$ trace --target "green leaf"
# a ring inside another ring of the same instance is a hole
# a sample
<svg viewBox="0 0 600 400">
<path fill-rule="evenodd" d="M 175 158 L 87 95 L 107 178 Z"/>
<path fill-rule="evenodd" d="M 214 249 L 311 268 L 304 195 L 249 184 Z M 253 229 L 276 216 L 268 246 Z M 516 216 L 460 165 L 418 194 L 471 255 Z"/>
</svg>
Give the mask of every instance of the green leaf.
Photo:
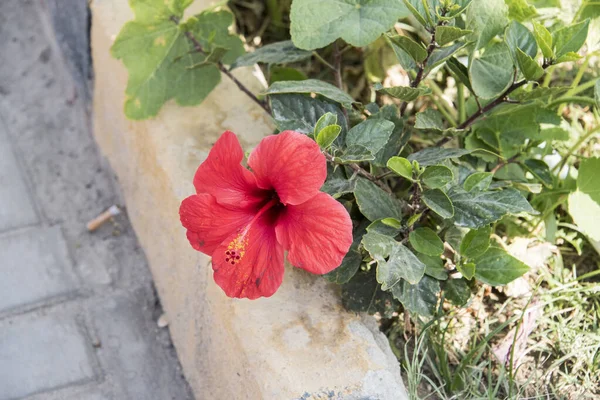
<svg viewBox="0 0 600 400">
<path fill-rule="evenodd" d="M 351 96 L 346 93 L 335 86 L 323 81 L 315 79 L 309 79 L 301 81 L 281 81 L 273 83 L 264 94 L 273 95 L 295 93 L 313 93 L 321 95 L 335 102 L 339 103 L 344 107 L 350 109 L 354 100 Z"/>
<path fill-rule="evenodd" d="M 457 265 L 457 269 L 467 280 L 471 280 L 475 275 L 476 265 L 473 263 L 460 263 Z"/>
<path fill-rule="evenodd" d="M 414 40 L 407 36 L 398 35 L 390 38 L 395 44 L 401 48 L 408 54 L 418 63 L 422 63 L 427 57 L 427 51 L 423 45 L 414 41 Z"/>
<path fill-rule="evenodd" d="M 520 277 L 530 269 L 527 265 L 510 255 L 503 249 L 496 247 L 490 247 L 486 252 L 475 260 L 476 268 L 475 273 L 475 277 L 479 280 L 491 286 L 498 286 L 505 285 Z"/>
<path fill-rule="evenodd" d="M 432 316 L 435 312 L 438 301 L 438 294 L 440 291 L 440 285 L 438 281 L 428 276 L 423 276 L 419 283 L 412 285 L 405 281 L 403 281 L 401 285 L 396 285 L 392 290 L 394 297 L 398 299 L 407 310 L 423 316 Z"/>
<path fill-rule="evenodd" d="M 596 202 L 600 205 L 600 180 L 598 175 L 600 171 L 600 158 L 590 158 L 582 160 L 580 165 L 577 180 L 577 186 L 580 191 L 588 195 Z"/>
<path fill-rule="evenodd" d="M 301 49 L 311 50 L 323 47 L 340 38 L 356 47 L 366 46 L 377 39 L 383 33 L 392 27 L 398 19 L 408 16 L 409 12 L 400 0 L 330 0 L 326 1 L 304 0 L 293 0 L 290 14 L 291 24 L 290 30 L 294 44 Z"/>
<path fill-rule="evenodd" d="M 362 214 L 371 221 L 374 221 L 386 218 L 395 218 L 402 221 L 401 206 L 397 199 L 390 194 L 386 192 L 370 181 L 360 178 L 357 182 L 355 190 L 355 195 L 357 203 Z"/>
<path fill-rule="evenodd" d="M 467 67 L 458 61 L 456 58 L 452 57 L 447 61 L 446 65 L 451 72 L 455 79 L 459 81 L 465 85 L 472 93 L 474 91 L 471 84 L 469 75 Z"/>
<path fill-rule="evenodd" d="M 548 166 L 544 161 L 535 159 L 528 159 L 523 162 L 524 167 L 545 186 L 549 188 L 553 188 L 553 177 L 551 172 Z"/>
<path fill-rule="evenodd" d="M 551 141 L 555 140 L 560 141 L 564 141 L 569 140 L 569 132 L 562 128 L 558 127 L 553 127 L 549 128 L 545 128 L 540 131 L 540 141 Z"/>
<path fill-rule="evenodd" d="M 356 184 L 356 179 L 348 179 L 344 173 L 343 168 L 334 166 L 330 164 L 327 167 L 328 172 L 327 174 L 327 178 L 324 184 L 321 188 L 321 192 L 322 191 L 329 194 L 335 198 L 337 198 L 345 194 L 354 192 Z"/>
<path fill-rule="evenodd" d="M 550 59 L 554 58 L 553 41 L 551 34 L 545 26 L 533 20 L 533 33 L 537 43 L 546 59 Z"/>
<path fill-rule="evenodd" d="M 382 290 L 389 290 L 393 288 L 403 280 L 414 283 L 419 282 L 424 275 L 425 265 L 407 248 L 391 237 L 373 232 L 368 232 L 363 238 L 362 242 L 363 246 L 377 263 L 377 280 L 382 286 Z"/>
<path fill-rule="evenodd" d="M 269 68 L 269 84 L 280 81 L 303 80 L 308 79 L 307 75 L 303 72 L 297 69 L 289 67 L 285 67 L 274 65 Z"/>
<path fill-rule="evenodd" d="M 280 131 L 291 130 L 308 134 L 313 132 L 316 125 L 320 117 L 329 112 L 337 115 L 337 119 L 344 130 L 345 118 L 339 107 L 331 103 L 324 101 L 312 98 L 308 96 L 299 94 L 290 94 L 288 95 L 282 95 L 272 96 L 270 100 L 272 112 L 277 127 Z"/>
<path fill-rule="evenodd" d="M 489 248 L 490 244 L 491 227 L 486 226 L 476 230 L 471 230 L 466 234 L 461 243 L 460 248 L 460 252 L 464 257 L 471 258 L 475 258 L 483 254 Z M 472 276 L 470 277 L 466 276 L 470 280 Z"/>
<path fill-rule="evenodd" d="M 417 252 L 422 253 L 426 255 L 433 256 L 440 256 L 444 250 L 444 246 L 441 240 L 434 231 L 429 228 L 424 227 L 416 229 L 410 233 L 409 238 L 410 243 Z"/>
<path fill-rule="evenodd" d="M 137 19 L 128 23 L 122 28 L 111 49 L 112 56 L 122 60 L 129 72 L 129 77 L 126 90 L 125 113 L 128 118 L 138 120 L 148 118 L 156 115 L 164 103 L 173 98 L 180 105 L 196 105 L 202 102 L 221 80 L 220 70 L 213 64 L 202 64 L 208 56 L 197 52 L 185 35 L 183 29 L 171 20 L 171 15 L 181 19 L 185 3 L 175 2 L 167 6 L 161 2 L 153 3 L 131 2 Z M 216 48 L 226 48 L 231 50 L 221 55 L 224 61 L 234 58 L 243 52 L 242 41 L 229 33 L 228 29 L 233 21 L 231 14 L 224 11 L 203 13 L 186 22 L 186 28 L 191 31 L 209 54 Z"/>
<path fill-rule="evenodd" d="M 496 98 L 501 94 L 513 83 L 514 69 L 511 56 L 507 46 L 503 43 L 496 43 L 486 49 L 484 54 L 479 58 L 473 59 L 469 70 L 470 78 L 475 94 L 484 99 Z"/>
<path fill-rule="evenodd" d="M 408 102 L 413 101 L 422 95 L 426 95 L 431 93 L 431 89 L 423 87 L 417 88 L 400 86 L 385 88 L 380 84 L 376 84 L 373 88 L 377 91 L 382 92 L 392 97 Z"/>
<path fill-rule="evenodd" d="M 435 32 L 435 38 L 438 45 L 443 46 L 452 42 L 464 36 L 472 33 L 473 31 L 469 30 L 461 29 L 457 27 L 443 25 L 445 26 L 437 26 Z"/>
<path fill-rule="evenodd" d="M 408 156 L 408 161 L 416 161 L 422 166 L 427 166 L 439 164 L 448 159 L 458 158 L 465 155 L 470 153 L 469 150 L 454 148 L 449 148 L 429 147 L 422 150 L 412 154 Z"/>
<path fill-rule="evenodd" d="M 379 167 L 385 167 L 390 158 L 399 154 L 410 138 L 412 131 L 409 129 L 405 129 L 404 119 L 399 117 L 398 111 L 398 107 L 394 105 L 387 105 L 378 110 L 380 111 L 369 118 L 374 119 L 384 119 L 392 122 L 395 127 L 386 145 L 376 154 L 372 164 Z"/>
<path fill-rule="evenodd" d="M 359 249 L 362 239 L 366 232 L 366 224 L 362 223 L 353 231 L 353 242 L 348 252 L 342 261 L 341 265 L 339 267 L 328 273 L 323 275 L 324 278 L 330 282 L 341 284 L 348 283 L 351 279 L 358 271 L 362 262 L 363 257 Z"/>
<path fill-rule="evenodd" d="M 313 52 L 296 48 L 291 40 L 287 40 L 266 45 L 257 49 L 253 53 L 248 53 L 240 57 L 231 65 L 231 69 L 233 69 L 244 66 L 250 66 L 257 63 L 274 64 L 284 64 L 298 62 L 312 57 L 312 53 Z"/>
<path fill-rule="evenodd" d="M 558 97 L 566 93 L 570 88 L 566 87 L 543 87 L 539 86 L 529 91 L 524 91 L 517 93 L 512 94 L 511 97 L 521 102 L 533 101 L 534 100 L 546 101 L 550 98 Z"/>
<path fill-rule="evenodd" d="M 445 47 L 440 48 L 436 48 L 432 53 L 428 60 L 425 70 L 424 76 L 426 76 L 435 68 L 443 63 L 455 54 L 466 46 L 466 43 L 458 42 L 453 44 Z"/>
<path fill-rule="evenodd" d="M 431 210 L 445 219 L 451 218 L 454 216 L 455 210 L 451 200 L 449 198 L 442 190 L 438 189 L 431 189 L 424 192 L 423 191 L 422 200 Z"/>
<path fill-rule="evenodd" d="M 457 225 L 476 229 L 492 223 L 500 219 L 505 215 L 526 212 L 535 214 L 535 211 L 519 191 L 511 188 L 497 191 L 468 192 L 457 186 L 451 188 L 448 192 L 448 196 L 454 206 L 454 218 Z"/>
<path fill-rule="evenodd" d="M 467 28 L 474 32 L 469 38 L 470 41 L 476 42 L 476 49 L 479 49 L 487 45 L 490 40 L 502 32 L 508 23 L 508 8 L 503 0 L 473 0 L 470 6 L 467 10 Z"/>
<path fill-rule="evenodd" d="M 431 15 L 427 12 L 422 1 L 423 0 L 403 0 L 406 7 L 421 24 L 426 27 L 430 25 L 429 20 L 431 19 Z"/>
<path fill-rule="evenodd" d="M 487 190 L 492 182 L 494 174 L 487 172 L 475 172 L 466 178 L 463 184 L 464 189 L 469 192 L 474 191 L 483 191 Z"/>
<path fill-rule="evenodd" d="M 580 60 L 583 57 L 577 53 L 573 52 L 569 52 L 559 57 L 555 60 L 554 64 L 558 64 L 566 62 L 571 62 Z"/>
<path fill-rule="evenodd" d="M 452 303 L 457 306 L 461 307 L 467 304 L 469 300 L 471 295 L 471 291 L 467 283 L 464 279 L 450 279 L 443 283 L 443 289 L 445 293 L 445 297 Z"/>
<path fill-rule="evenodd" d="M 438 280 L 447 280 L 449 275 L 448 272 L 444 267 L 444 264 L 442 259 L 438 256 L 434 257 L 419 253 L 417 256 L 421 262 L 425 263 L 425 274 L 434 278 Z"/>
<path fill-rule="evenodd" d="M 568 210 L 574 221 L 581 230 L 592 239 L 596 241 L 600 241 L 600 222 L 600 204 L 589 194 L 585 193 L 580 190 L 577 190 L 569 195 L 568 200 Z"/>
<path fill-rule="evenodd" d="M 600 79 L 597 79 L 594 88 L 594 96 L 596 104 L 596 107 L 600 109 Z"/>
<path fill-rule="evenodd" d="M 361 145 L 354 144 L 349 146 L 340 154 L 336 154 L 335 159 L 336 163 L 345 164 L 354 163 L 368 161 L 374 161 L 375 157 L 370 150 L 365 147 Z"/>
<path fill-rule="evenodd" d="M 373 154 L 379 153 L 387 143 L 395 127 L 394 123 L 385 119 L 375 118 L 370 118 L 353 127 L 347 134 L 346 141 L 347 146 L 358 145 L 363 146 L 369 150 Z"/>
<path fill-rule="evenodd" d="M 322 130 L 328 126 L 335 125 L 337 125 L 337 120 L 338 120 L 337 116 L 338 115 L 331 112 L 327 112 L 320 117 L 315 125 L 314 129 L 313 134 L 316 137 L 319 133 Z"/>
<path fill-rule="evenodd" d="M 509 10 L 509 18 L 522 22 L 528 20 L 529 20 L 537 15 L 537 12 L 534 6 L 529 5 L 526 0 L 505 0 L 508 6 Z"/>
<path fill-rule="evenodd" d="M 396 156 L 389 159 L 387 163 L 387 167 L 392 170 L 396 174 L 405 178 L 413 182 L 413 170 L 412 163 L 405 158 Z"/>
<path fill-rule="evenodd" d="M 584 21 L 570 26 L 565 27 L 554 32 L 552 36 L 553 38 L 554 50 L 557 58 L 572 52 L 576 53 L 584 44 L 587 38 L 589 26 L 589 19 Z"/>
<path fill-rule="evenodd" d="M 325 149 L 331 146 L 340 134 L 342 129 L 340 125 L 329 125 L 321 130 L 317 136 L 316 141 L 321 148 Z"/>
<path fill-rule="evenodd" d="M 401 225 L 400 221 L 394 218 L 386 218 L 379 220 L 375 221 L 368 225 L 366 229 L 368 233 L 377 233 L 392 238 L 396 236 L 401 232 L 399 226 Z M 395 221 L 394 223 L 390 223 L 391 221 Z"/>
<path fill-rule="evenodd" d="M 507 28 L 505 32 L 505 41 L 510 51 L 514 61 L 517 62 L 517 51 L 519 49 L 531 58 L 536 58 L 538 47 L 534 35 L 523 25 L 516 21 L 512 21 Z"/>
<path fill-rule="evenodd" d="M 390 318 L 393 312 L 397 311 L 398 304 L 391 293 L 382 291 L 373 272 L 369 272 L 359 271 L 350 281 L 342 285 L 342 291 L 341 296 L 343 306 L 348 310 L 356 312 L 365 312 L 369 314 L 374 314 L 378 312 L 384 317 Z"/>
<path fill-rule="evenodd" d="M 444 187 L 447 183 L 451 182 L 454 178 L 453 172 L 448 167 L 442 166 L 429 166 L 423 173 L 420 177 L 425 185 L 433 189 Z"/>
<path fill-rule="evenodd" d="M 517 62 L 520 70 L 525 78 L 529 81 L 536 81 L 540 79 L 544 74 L 544 69 L 532 58 L 526 54 L 520 49 L 517 49 L 516 52 L 517 58 Z"/>
<path fill-rule="evenodd" d="M 445 129 L 443 123 L 442 116 L 440 112 L 431 108 L 429 108 L 424 111 L 417 113 L 415 127 L 417 129 L 434 130 L 440 132 Z"/>
<path fill-rule="evenodd" d="M 392 49 L 401 66 L 408 72 L 413 71 L 416 73 L 417 68 L 417 64 L 409 54 L 399 46 L 395 42 L 393 39 L 396 35 L 390 35 L 388 34 L 384 36 L 388 43 Z"/>
</svg>

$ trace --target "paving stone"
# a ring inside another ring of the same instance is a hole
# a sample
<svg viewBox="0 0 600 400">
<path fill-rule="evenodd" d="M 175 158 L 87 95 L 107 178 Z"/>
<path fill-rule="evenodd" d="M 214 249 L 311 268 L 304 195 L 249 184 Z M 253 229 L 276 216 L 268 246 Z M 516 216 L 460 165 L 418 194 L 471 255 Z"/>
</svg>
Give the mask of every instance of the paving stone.
<svg viewBox="0 0 600 400">
<path fill-rule="evenodd" d="M 59 227 L 51 227 L 49 228 L 29 228 L 0 235 L 0 264 L 2 268 L 2 275 L 0 281 L 0 313 L 15 308 L 43 302 L 59 296 L 67 296 L 75 292 L 77 288 L 77 282 L 71 271 L 72 268 L 61 231 Z"/>
<path fill-rule="evenodd" d="M 91 333 L 101 344 L 96 353 L 108 379 L 113 380 L 118 388 L 126 394 L 125 399 L 161 400 L 170 399 L 183 400 L 192 398 L 181 372 L 173 367 L 174 359 L 153 333 L 159 330 L 156 323 L 143 314 L 151 312 L 147 300 L 147 294 L 138 290 L 134 296 L 117 295 L 104 300 L 91 310 L 92 320 Z M 166 334 L 167 330 L 160 330 Z"/>
<path fill-rule="evenodd" d="M 12 151 L 12 147 L 9 141 L 9 137 L 6 132 L 5 126 L 0 118 L 0 189 L 0 221 L 0 232 L 14 228 L 34 224 L 38 221 L 34 206 L 18 166 L 17 161 Z"/>
<path fill-rule="evenodd" d="M 75 321 L 67 317 L 55 316 L 47 316 L 35 318 L 26 318 L 22 321 L 17 320 L 4 324 L 0 328 L 0 400 L 9 400 L 60 387 L 89 381 L 94 378 L 93 360 L 90 354 L 90 348 Z"/>
</svg>

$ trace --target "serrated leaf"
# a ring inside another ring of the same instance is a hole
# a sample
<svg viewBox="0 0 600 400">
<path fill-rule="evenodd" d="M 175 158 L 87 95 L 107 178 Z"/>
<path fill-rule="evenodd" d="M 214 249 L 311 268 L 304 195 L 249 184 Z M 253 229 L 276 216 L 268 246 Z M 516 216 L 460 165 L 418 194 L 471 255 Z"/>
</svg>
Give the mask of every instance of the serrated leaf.
<svg viewBox="0 0 600 400">
<path fill-rule="evenodd" d="M 553 41 L 551 34 L 546 27 L 539 23 L 533 20 L 533 33 L 537 43 L 546 59 L 550 59 L 554 58 Z"/>
<path fill-rule="evenodd" d="M 516 21 L 512 21 L 508 26 L 505 32 L 505 41 L 510 51 L 514 61 L 517 62 L 517 50 L 520 50 L 533 59 L 537 54 L 538 47 L 534 35 L 523 25 Z"/>
<path fill-rule="evenodd" d="M 493 38 L 502 32 L 508 23 L 508 8 L 504 0 L 473 0 L 467 11 L 467 28 L 474 32 L 469 38 L 470 41 L 476 42 L 476 50 L 484 47 Z"/>
<path fill-rule="evenodd" d="M 406 7 L 421 24 L 426 27 L 430 25 L 430 20 L 432 24 L 433 22 L 432 18 L 430 14 L 425 8 L 425 3 L 421 0 L 403 0 Z"/>
<path fill-rule="evenodd" d="M 427 108 L 425 111 L 417 113 L 416 117 L 415 126 L 416 129 L 433 130 L 440 132 L 445 129 L 443 123 L 442 116 L 440 112 L 431 108 Z"/>
<path fill-rule="evenodd" d="M 422 166 L 427 166 L 439 164 L 448 159 L 458 158 L 465 155 L 470 153 L 470 151 L 465 149 L 451 148 L 443 148 L 429 147 L 422 150 L 412 154 L 407 157 L 409 161 L 416 161 Z"/>
<path fill-rule="evenodd" d="M 293 0 L 290 14 L 291 24 L 290 30 L 294 44 L 301 49 L 311 50 L 323 47 L 340 38 L 356 47 L 366 46 L 377 39 L 383 33 L 392 27 L 399 18 L 406 17 L 409 13 L 403 3 L 398 0 L 330 0 L 326 1 L 304 0 Z"/>
<path fill-rule="evenodd" d="M 556 31 L 552 34 L 555 56 L 560 59 L 561 56 L 571 52 L 575 53 L 580 50 L 587 38 L 589 25 L 589 20 L 587 20 L 582 22 L 565 27 Z"/>
<path fill-rule="evenodd" d="M 343 130 L 345 129 L 346 121 L 344 116 L 340 108 L 334 104 L 324 101 L 312 98 L 308 96 L 299 94 L 282 95 L 272 96 L 270 100 L 272 112 L 277 127 L 280 131 L 291 130 L 307 134 L 312 133 L 320 117 L 329 112 L 337 115 L 337 119 Z"/>
<path fill-rule="evenodd" d="M 471 295 L 471 291 L 467 283 L 464 279 L 450 279 L 443 283 L 443 289 L 446 297 L 450 302 L 459 307 L 466 305 L 469 300 Z"/>
<path fill-rule="evenodd" d="M 564 141 L 569 140 L 569 132 L 562 128 L 558 127 L 551 127 L 553 128 L 548 128 L 540 130 L 540 141 L 551 141 L 555 140 L 560 141 Z"/>
<path fill-rule="evenodd" d="M 341 297 L 343 306 L 348 310 L 356 312 L 365 312 L 369 314 L 381 313 L 382 316 L 387 318 L 391 317 L 393 312 L 397 311 L 398 303 L 390 292 L 382 291 L 373 272 L 369 272 L 359 271 L 350 281 L 342 285 Z"/>
<path fill-rule="evenodd" d="M 335 198 L 337 198 L 345 194 L 354 192 L 356 184 L 356 178 L 352 179 L 348 179 L 344 173 L 343 168 L 339 167 L 337 168 L 330 164 L 327 167 L 327 178 L 320 190 L 324 192 L 329 194 Z"/>
<path fill-rule="evenodd" d="M 388 168 L 398 175 L 403 177 L 411 181 L 413 180 L 413 168 L 411 162 L 405 158 L 401 157 L 393 157 L 388 160 L 387 165 Z"/>
<path fill-rule="evenodd" d="M 426 227 L 414 229 L 409 235 L 409 242 L 417 252 L 431 256 L 440 256 L 444 250 L 444 244 L 434 231 Z"/>
<path fill-rule="evenodd" d="M 374 221 L 386 218 L 391 218 L 402 219 L 401 209 L 399 201 L 390 194 L 386 192 L 370 181 L 360 178 L 357 182 L 354 194 L 361 213 L 370 221 Z"/>
<path fill-rule="evenodd" d="M 402 149 L 407 143 L 411 136 L 412 131 L 409 129 L 405 129 L 404 119 L 398 116 L 398 107 L 391 105 L 386 105 L 380 109 L 378 113 L 370 117 L 371 119 L 375 119 L 379 118 L 387 120 L 393 123 L 395 127 L 386 145 L 376 154 L 372 164 L 379 167 L 384 167 L 390 158 L 399 154 Z"/>
<path fill-rule="evenodd" d="M 363 258 L 361 252 L 358 250 L 363 237 L 366 232 L 366 224 L 362 223 L 353 231 L 353 242 L 348 252 L 342 261 L 341 265 L 332 271 L 322 276 L 327 280 L 341 285 L 350 281 L 354 275 L 358 272 Z"/>
<path fill-rule="evenodd" d="M 340 104 L 346 108 L 351 108 L 354 100 L 351 96 L 333 85 L 323 81 L 315 79 L 309 79 L 301 81 L 281 81 L 273 83 L 264 94 L 270 95 L 274 95 L 296 93 L 314 93 L 325 97 Z"/>
<path fill-rule="evenodd" d="M 490 244 L 490 236 L 492 232 L 490 226 L 486 226 L 476 230 L 470 230 L 465 236 L 462 241 L 460 245 L 460 252 L 464 257 L 471 258 L 475 258 L 483 254 L 489 248 Z M 466 276 L 470 280 L 472 276 L 470 277 Z"/>
<path fill-rule="evenodd" d="M 413 101 L 419 97 L 425 95 L 430 94 L 431 90 L 427 88 L 423 87 L 417 88 L 401 86 L 392 87 L 386 88 L 379 84 L 374 86 L 374 89 L 377 91 L 382 92 L 392 97 L 408 102 Z"/>
<path fill-rule="evenodd" d="M 476 268 L 476 264 L 474 263 L 471 262 L 467 263 L 460 263 L 457 265 L 457 269 L 463 276 L 465 279 L 470 280 L 474 277 Z"/>
<path fill-rule="evenodd" d="M 423 277 L 425 269 L 425 265 L 407 248 L 393 238 L 388 236 L 373 232 L 368 232 L 363 238 L 362 242 L 363 246 L 377 263 L 377 280 L 382 286 L 382 290 L 389 290 L 393 288 L 404 280 L 409 282 L 416 283 Z"/>
<path fill-rule="evenodd" d="M 569 52 L 559 57 L 555 60 L 554 64 L 558 64 L 566 62 L 572 62 L 580 60 L 582 56 L 575 52 Z"/>
<path fill-rule="evenodd" d="M 558 97 L 566 93 L 570 88 L 566 87 L 543 87 L 539 86 L 529 91 L 522 91 L 517 93 L 513 93 L 510 97 L 521 102 L 534 101 L 532 100 L 546 101 L 550 98 Z"/>
<path fill-rule="evenodd" d="M 347 146 L 359 145 L 365 147 L 373 154 L 377 154 L 387 143 L 395 127 L 394 123 L 384 119 L 374 118 L 370 118 L 353 127 L 346 135 L 346 142 Z"/>
<path fill-rule="evenodd" d="M 510 188 L 499 191 L 468 192 L 457 186 L 451 188 L 448 192 L 448 196 L 454 206 L 454 220 L 457 225 L 476 229 L 492 223 L 498 220 L 508 214 L 516 214 L 521 212 L 536 213 L 535 211 L 519 191 Z"/>
<path fill-rule="evenodd" d="M 544 69 L 532 58 L 526 54 L 520 49 L 517 49 L 516 52 L 517 62 L 520 70 L 524 77 L 529 81 L 536 81 L 540 79 L 544 74 Z"/>
<path fill-rule="evenodd" d="M 434 189 L 443 187 L 454 179 L 453 171 L 447 167 L 443 166 L 429 166 L 423 173 L 420 177 L 424 184 L 430 188 Z"/>
<path fill-rule="evenodd" d="M 392 238 L 397 236 L 400 232 L 400 228 L 399 225 L 401 225 L 400 221 L 394 218 L 383 218 L 385 219 L 378 220 L 371 223 L 367 228 L 367 232 L 372 233 L 376 233 L 387 236 Z M 395 221 L 398 223 L 393 225 L 395 226 L 390 225 L 390 221 Z"/>
<path fill-rule="evenodd" d="M 421 262 L 425 263 L 425 274 L 434 278 L 438 280 L 447 280 L 449 275 L 448 272 L 444 267 L 443 260 L 439 256 L 435 257 L 424 255 L 426 254 L 418 253 L 417 256 Z"/>
<path fill-rule="evenodd" d="M 193 46 L 185 35 L 183 29 L 171 20 L 171 16 L 181 17 L 185 3 L 156 4 L 136 2 L 132 4 L 137 18 L 124 25 L 110 50 L 113 57 L 122 60 L 129 72 L 128 84 L 126 90 L 125 113 L 128 118 L 138 120 L 148 118 L 156 115 L 164 103 L 173 98 L 179 105 L 195 105 L 201 103 L 220 81 L 221 77 L 219 69 L 213 64 L 202 65 L 208 55 L 196 52 Z M 225 11 L 202 13 L 186 22 L 186 29 L 192 31 L 206 52 L 210 53 L 215 48 L 226 48 L 231 50 L 221 55 L 224 61 L 238 56 L 244 51 L 239 38 L 229 34 L 228 28 L 233 21 L 231 14 Z"/>
<path fill-rule="evenodd" d="M 496 43 L 489 47 L 481 57 L 473 59 L 469 71 L 471 83 L 476 94 L 483 99 L 489 99 L 498 97 L 501 94 L 513 83 L 514 69 L 511 56 L 507 46 L 503 43 Z"/>
<path fill-rule="evenodd" d="M 251 53 L 248 53 L 240 57 L 231 65 L 231 69 L 233 69 L 244 66 L 250 66 L 257 63 L 274 64 L 284 64 L 298 62 L 312 57 L 312 52 L 310 51 L 300 49 L 295 46 L 291 40 L 288 40 L 269 44 L 257 49 Z"/>
<path fill-rule="evenodd" d="M 384 35 L 386 40 L 392 49 L 401 66 L 408 72 L 417 70 L 417 65 L 411 56 L 393 41 L 392 38 L 396 35 L 389 35 Z"/>
<path fill-rule="evenodd" d="M 375 158 L 371 151 L 364 146 L 355 144 L 345 148 L 340 154 L 335 154 L 335 161 L 341 164 L 345 164 L 369 161 L 373 161 Z"/>
<path fill-rule="evenodd" d="M 527 265 L 510 255 L 503 249 L 496 247 L 490 247 L 486 252 L 475 260 L 476 267 L 475 272 L 475 277 L 481 281 L 492 286 L 498 286 L 505 285 L 520 277 L 530 269 Z"/>
<path fill-rule="evenodd" d="M 322 149 L 326 149 L 326 148 L 330 147 L 340 134 L 342 129 L 340 125 L 329 125 L 322 129 L 316 137 L 316 141 Z"/>
<path fill-rule="evenodd" d="M 474 191 L 482 191 L 487 190 L 492 182 L 494 174 L 487 172 L 475 172 L 466 178 L 463 184 L 464 189 L 469 192 Z"/>
<path fill-rule="evenodd" d="M 402 304 L 408 310 L 423 316 L 432 316 L 435 312 L 438 301 L 438 294 L 440 291 L 440 285 L 438 281 L 428 276 L 424 276 L 416 285 L 412 285 L 405 281 L 403 281 L 401 285 L 397 285 L 392 289 L 392 293 Z"/>
<path fill-rule="evenodd" d="M 446 194 L 442 190 L 438 189 L 431 189 L 424 192 L 423 191 L 422 200 L 431 210 L 445 219 L 452 218 L 455 212 L 452 202 Z"/>
<path fill-rule="evenodd" d="M 553 177 L 551 172 L 548 166 L 544 161 L 535 159 L 528 159 L 523 162 L 523 164 L 528 171 L 537 179 L 544 184 L 545 187 L 552 188 L 553 186 Z"/>
<path fill-rule="evenodd" d="M 389 37 L 394 43 L 412 57 L 414 61 L 418 63 L 422 63 L 427 57 L 427 51 L 423 45 L 416 42 L 412 39 L 407 36 L 398 35 L 398 36 Z"/>
<path fill-rule="evenodd" d="M 536 16 L 537 12 L 534 6 L 528 4 L 526 0 L 506 0 L 506 4 L 508 5 L 509 9 L 509 18 L 522 22 L 530 19 Z"/>
<path fill-rule="evenodd" d="M 437 48 L 432 52 L 428 60 L 425 70 L 424 76 L 426 76 L 435 68 L 443 63 L 467 45 L 466 43 L 458 42 L 453 44 L 445 47 Z"/>
<path fill-rule="evenodd" d="M 315 125 L 314 129 L 313 134 L 316 137 L 319 133 L 322 130 L 328 126 L 337 124 L 337 114 L 331 113 L 332 112 L 327 112 L 320 117 Z"/>
<path fill-rule="evenodd" d="M 473 31 L 469 30 L 461 29 L 457 27 L 443 25 L 445 26 L 437 26 L 435 32 L 435 38 L 438 45 L 443 46 L 452 42 L 464 36 L 472 33 Z"/>
</svg>

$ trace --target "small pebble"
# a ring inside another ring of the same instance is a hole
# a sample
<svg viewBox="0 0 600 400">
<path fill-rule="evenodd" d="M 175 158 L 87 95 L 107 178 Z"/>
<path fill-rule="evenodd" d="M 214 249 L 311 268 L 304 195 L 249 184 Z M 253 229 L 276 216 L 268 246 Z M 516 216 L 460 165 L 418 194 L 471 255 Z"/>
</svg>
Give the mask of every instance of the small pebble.
<svg viewBox="0 0 600 400">
<path fill-rule="evenodd" d="M 157 326 L 160 328 L 164 328 L 168 326 L 168 322 L 166 314 L 162 314 L 158 319 L 157 322 Z"/>
</svg>

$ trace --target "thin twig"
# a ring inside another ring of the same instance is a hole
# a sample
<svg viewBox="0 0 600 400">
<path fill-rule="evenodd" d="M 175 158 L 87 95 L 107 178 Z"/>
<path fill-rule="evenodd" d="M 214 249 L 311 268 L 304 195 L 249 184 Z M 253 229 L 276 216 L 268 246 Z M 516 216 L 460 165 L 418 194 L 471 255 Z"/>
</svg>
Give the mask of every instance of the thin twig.
<svg viewBox="0 0 600 400">
<path fill-rule="evenodd" d="M 257 104 L 266 112 L 270 115 L 270 108 L 267 103 L 260 100 L 241 82 L 227 69 L 223 63 L 219 61 L 216 64 L 220 71 L 231 79 L 235 83 L 238 88 Z M 196 38 L 191 31 L 186 31 L 185 35 L 192 44 L 195 50 L 200 53 L 207 55 L 206 51 L 205 51 L 200 43 Z M 173 15 L 170 19 L 176 24 L 179 24 L 179 19 Z"/>
<path fill-rule="evenodd" d="M 339 49 L 337 41 L 333 45 L 333 59 L 334 73 L 336 85 L 339 89 L 343 90 L 342 67 L 342 56 Z"/>
<path fill-rule="evenodd" d="M 378 185 L 382 189 L 391 194 L 391 189 L 384 183 L 380 181 L 377 177 L 367 171 L 354 162 L 349 164 L 342 164 L 347 166 L 353 170 L 357 174 L 362 176 Z M 326 152 L 324 154 L 328 162 L 336 163 L 334 156 Z"/>
<path fill-rule="evenodd" d="M 515 162 L 520 155 L 521 154 L 518 154 L 504 161 L 499 162 L 490 172 L 493 174 L 494 174 L 501 168 L 507 165 Z"/>
</svg>

